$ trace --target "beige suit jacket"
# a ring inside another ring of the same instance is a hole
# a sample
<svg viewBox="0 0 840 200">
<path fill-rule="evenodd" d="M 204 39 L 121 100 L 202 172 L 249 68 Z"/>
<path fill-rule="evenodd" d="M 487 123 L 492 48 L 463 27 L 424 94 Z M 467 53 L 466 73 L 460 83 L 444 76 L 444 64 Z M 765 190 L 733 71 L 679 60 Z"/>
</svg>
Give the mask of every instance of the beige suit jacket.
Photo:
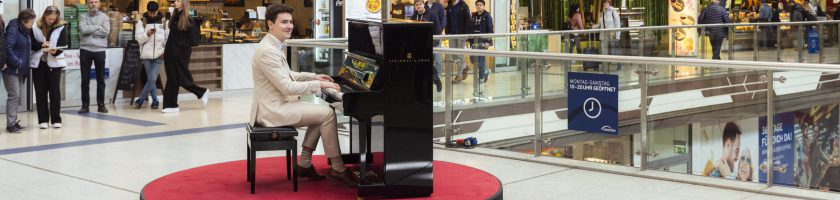
<svg viewBox="0 0 840 200">
<path fill-rule="evenodd" d="M 250 123 L 253 124 L 256 122 L 266 127 L 283 126 L 291 125 L 300 122 L 302 114 L 299 109 L 290 109 L 301 103 L 299 99 L 299 95 L 313 94 L 320 91 L 320 83 L 315 79 L 315 73 L 301 73 L 292 71 L 287 63 L 285 52 L 283 50 L 283 43 L 276 38 L 272 34 L 267 34 L 257 46 L 252 63 L 254 87 Z"/>
</svg>

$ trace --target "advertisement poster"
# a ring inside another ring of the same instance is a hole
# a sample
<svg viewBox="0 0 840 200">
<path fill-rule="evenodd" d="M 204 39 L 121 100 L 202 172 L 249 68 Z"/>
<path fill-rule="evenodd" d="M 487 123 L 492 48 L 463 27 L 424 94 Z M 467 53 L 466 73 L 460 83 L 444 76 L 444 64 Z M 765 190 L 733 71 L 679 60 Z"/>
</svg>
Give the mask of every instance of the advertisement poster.
<svg viewBox="0 0 840 200">
<path fill-rule="evenodd" d="M 774 176 L 773 182 L 776 184 L 788 185 L 790 186 L 794 185 L 794 172 L 792 168 L 794 164 L 795 157 L 794 152 L 794 123 L 795 117 L 793 112 L 777 114 L 774 118 L 774 135 L 773 140 L 774 150 L 773 154 L 774 160 L 773 168 Z M 760 152 L 759 159 L 761 164 L 759 176 L 760 182 L 767 183 L 767 175 L 770 170 L 770 166 L 767 162 L 768 132 L 766 127 L 767 125 L 767 118 L 760 117 L 758 127 L 760 131 L 759 144 Z"/>
<path fill-rule="evenodd" d="M 694 135 L 692 149 L 692 173 L 698 175 L 753 182 L 757 182 L 758 170 L 759 165 L 758 158 L 758 119 L 756 118 L 741 120 L 707 124 L 695 123 L 693 127 L 693 131 Z"/>
<path fill-rule="evenodd" d="M 823 105 L 793 112 L 794 117 L 795 149 L 795 165 L 793 171 L 795 178 L 795 183 L 797 187 L 816 189 L 830 189 L 836 191 L 840 190 L 840 141 L 838 131 L 838 114 L 840 114 L 837 109 L 838 103 Z"/>
<path fill-rule="evenodd" d="M 578 73 L 572 72 L 568 74 L 568 109 L 569 129 L 591 132 L 611 134 L 618 135 L 618 76 L 606 74 Z"/>
<path fill-rule="evenodd" d="M 696 25 L 698 17 L 698 0 L 670 0 L 669 3 L 668 16 L 669 20 L 668 22 L 670 26 L 691 25 Z M 677 56 L 694 56 L 697 54 L 698 36 L 696 29 L 692 28 L 681 28 L 672 30 L 669 48 L 675 52 Z"/>
</svg>

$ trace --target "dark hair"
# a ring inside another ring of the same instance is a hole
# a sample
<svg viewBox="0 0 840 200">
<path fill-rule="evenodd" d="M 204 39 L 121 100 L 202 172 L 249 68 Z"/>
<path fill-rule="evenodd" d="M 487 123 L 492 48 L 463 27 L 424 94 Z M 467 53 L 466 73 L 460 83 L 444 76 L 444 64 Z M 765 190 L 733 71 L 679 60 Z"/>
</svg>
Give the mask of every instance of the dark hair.
<svg viewBox="0 0 840 200">
<path fill-rule="evenodd" d="M 569 16 L 570 18 L 573 17 L 576 13 L 577 15 L 579 8 L 580 10 L 580 6 L 576 4 L 574 4 L 570 6 L 569 10 L 568 14 L 569 12 Z"/>
<path fill-rule="evenodd" d="M 739 128 L 736 124 L 732 122 L 728 122 L 725 126 L 723 132 L 723 142 L 725 143 L 727 140 L 732 141 L 734 142 L 735 138 L 741 134 L 741 132 Z"/>
<path fill-rule="evenodd" d="M 159 5 L 158 3 L 154 1 L 149 1 L 151 2 L 148 2 L 146 7 L 148 11 L 154 12 L 158 11 L 159 7 Z"/>
<path fill-rule="evenodd" d="M 23 10 L 19 13 L 18 18 L 17 18 L 20 23 L 24 23 L 28 21 L 34 20 L 36 17 L 34 10 L 30 9 L 25 9 L 27 10 Z"/>
<path fill-rule="evenodd" d="M 476 0 L 475 2 L 476 6 L 478 3 L 482 3 L 483 5 L 487 5 L 486 4 L 484 0 Z"/>
<path fill-rule="evenodd" d="M 284 13 L 293 14 L 294 10 L 293 8 L 288 6 L 284 4 L 280 4 L 276 3 L 269 6 L 268 7 L 265 15 L 266 23 L 266 27 L 268 27 L 268 23 L 270 20 L 273 24 L 277 18 L 278 14 Z"/>
</svg>

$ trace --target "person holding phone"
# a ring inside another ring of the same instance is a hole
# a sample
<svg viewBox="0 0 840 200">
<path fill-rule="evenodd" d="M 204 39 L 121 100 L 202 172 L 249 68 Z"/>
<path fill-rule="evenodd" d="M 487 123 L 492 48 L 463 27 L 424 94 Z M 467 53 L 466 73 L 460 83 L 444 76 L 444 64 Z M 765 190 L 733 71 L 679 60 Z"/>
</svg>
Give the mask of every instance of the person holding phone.
<svg viewBox="0 0 840 200">
<path fill-rule="evenodd" d="M 163 15 L 159 10 L 159 3 L 152 1 L 147 4 L 147 12 L 143 14 L 143 19 L 137 22 L 135 30 L 136 30 L 135 37 L 140 46 L 140 58 L 144 66 L 147 77 L 146 83 L 143 88 L 138 98 L 135 102 L 135 108 L 140 109 L 147 99 L 147 95 L 150 95 L 152 100 L 151 105 L 151 109 L 158 109 L 159 103 L 157 95 L 156 82 L 160 71 L 160 67 L 163 62 L 162 56 L 165 50 L 166 41 L 169 33 L 169 29 L 162 25 L 166 21 Z M 159 26 L 162 29 L 158 30 Z"/>
<path fill-rule="evenodd" d="M 33 69 L 33 74 L 32 74 L 36 97 L 36 103 L 39 127 L 42 129 L 48 129 L 51 123 L 53 128 L 62 128 L 60 113 L 61 104 L 60 86 L 61 74 L 66 64 L 64 60 L 63 49 L 67 48 L 69 44 L 69 39 L 67 31 L 64 21 L 60 19 L 60 10 L 55 6 L 48 6 L 39 20 L 32 30 L 31 44 L 33 53 L 30 65 Z"/>
</svg>

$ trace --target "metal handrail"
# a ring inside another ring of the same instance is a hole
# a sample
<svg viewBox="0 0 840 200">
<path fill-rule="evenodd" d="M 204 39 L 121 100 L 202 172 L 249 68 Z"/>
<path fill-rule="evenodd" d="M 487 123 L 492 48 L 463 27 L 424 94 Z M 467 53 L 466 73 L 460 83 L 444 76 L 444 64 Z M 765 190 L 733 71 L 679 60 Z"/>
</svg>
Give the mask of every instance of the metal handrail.
<svg viewBox="0 0 840 200">
<path fill-rule="evenodd" d="M 660 26 L 638 27 L 611 28 L 605 29 L 568 30 L 540 32 L 527 32 L 505 33 L 468 34 L 450 35 L 438 35 L 434 36 L 434 39 L 451 39 L 464 38 L 487 37 L 523 36 L 526 35 L 549 35 L 568 34 L 591 33 L 611 32 L 622 31 L 634 31 L 638 30 L 651 31 L 663 30 L 681 28 L 703 28 L 726 27 L 753 26 L 782 26 L 805 25 L 836 24 L 840 24 L 840 20 L 834 20 L 832 21 L 817 21 L 795 22 L 769 22 L 742 24 L 738 23 L 720 24 L 708 24 L 686 25 Z"/>
<path fill-rule="evenodd" d="M 661 26 L 637 27 L 612 28 L 606 29 L 569 30 L 538 32 L 526 32 L 504 33 L 467 34 L 451 35 L 436 35 L 432 37 L 437 40 L 442 39 L 472 38 L 479 37 L 495 37 L 516 36 L 539 35 L 577 34 L 582 33 L 595 33 L 621 31 L 634 31 L 638 30 L 651 31 L 681 28 L 702 28 L 725 27 L 752 26 L 780 26 L 803 25 L 836 24 L 840 24 L 840 20 L 832 20 L 828 21 L 817 21 L 795 22 L 767 22 L 743 24 L 738 23 L 720 24 L 709 24 L 687 25 Z M 346 42 L 347 38 L 331 38 L 329 39 L 295 39 L 289 41 L 301 41 L 299 42 L 310 41 L 337 42 Z"/>
<path fill-rule="evenodd" d="M 559 53 L 533 52 L 511 51 L 497 51 L 466 49 L 446 48 L 433 48 L 436 53 L 460 55 L 483 56 L 487 56 L 517 58 L 542 59 L 548 60 L 609 62 L 619 63 L 659 65 L 674 65 L 693 66 L 716 67 L 732 68 L 756 70 L 798 71 L 829 72 L 840 72 L 840 65 L 808 63 L 795 63 L 775 62 L 753 61 L 725 60 L 712 60 L 692 58 L 650 57 L 607 55 L 581 54 Z"/>
<path fill-rule="evenodd" d="M 712 60 L 692 58 L 650 57 L 611 55 L 578 54 L 562 53 L 532 52 L 512 51 L 496 51 L 469 49 L 449 48 L 433 48 L 435 53 L 459 55 L 488 56 L 498 57 L 521 58 L 571 61 L 591 61 L 600 62 L 604 61 L 634 64 L 672 65 L 698 66 L 731 68 L 759 70 L 800 71 L 831 72 L 840 73 L 840 65 L 808 63 L 797 63 L 775 62 L 727 60 Z M 291 47 L 325 48 L 346 49 L 347 43 L 336 43 L 308 42 L 300 40 L 288 40 L 286 44 Z"/>
</svg>

